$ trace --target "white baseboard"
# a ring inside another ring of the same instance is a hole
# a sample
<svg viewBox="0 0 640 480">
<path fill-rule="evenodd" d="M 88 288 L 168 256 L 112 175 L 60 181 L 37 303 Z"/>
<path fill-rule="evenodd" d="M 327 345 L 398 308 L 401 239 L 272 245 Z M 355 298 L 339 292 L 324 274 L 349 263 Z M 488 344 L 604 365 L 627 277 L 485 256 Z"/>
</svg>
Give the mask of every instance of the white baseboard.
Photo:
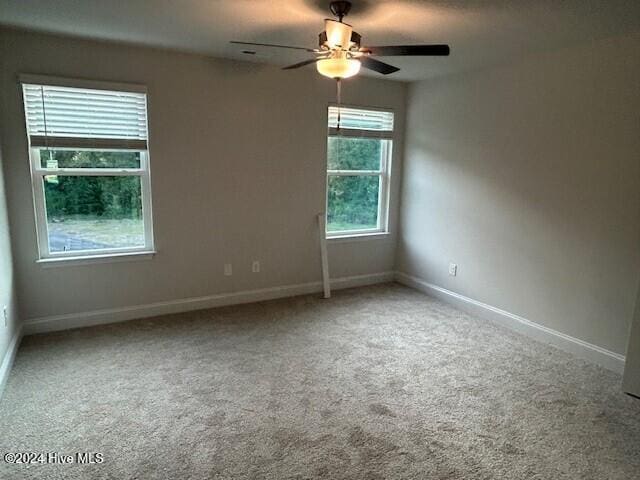
<svg viewBox="0 0 640 480">
<path fill-rule="evenodd" d="M 395 278 L 397 282 L 413 288 L 451 304 L 476 316 L 496 322 L 513 330 L 531 337 L 539 341 L 550 344 L 560 349 L 573 354 L 583 359 L 601 366 L 622 375 L 624 369 L 625 357 L 619 354 L 533 322 L 520 316 L 478 301 L 443 288 L 429 283 L 419 278 L 397 271 Z"/>
<path fill-rule="evenodd" d="M 588 361 L 598 364 L 617 373 L 623 373 L 625 360 L 624 356 L 533 322 L 523 317 L 492 306 L 429 283 L 416 277 L 399 272 L 382 272 L 371 274 L 337 278 L 331 280 L 332 289 L 341 289 L 395 281 L 423 292 L 482 318 L 488 319 L 543 342 L 548 343 Z M 247 303 L 321 292 L 322 282 L 313 282 L 197 297 L 163 302 L 37 318 L 24 322 L 21 334 L 27 335 L 124 321 L 155 316 L 231 305 Z M 21 335 L 16 334 L 7 352 L 0 368 L 0 394 L 8 375 L 15 356 Z"/>
<path fill-rule="evenodd" d="M 353 276 L 335 278 L 330 280 L 331 288 L 337 290 L 372 285 L 380 283 L 393 282 L 395 281 L 395 272 L 391 271 L 389 272 L 381 272 L 377 273 Z"/>
<path fill-rule="evenodd" d="M 22 336 L 22 327 L 18 327 L 18 329 L 15 333 L 7 349 L 0 365 L 0 398 L 2 398 L 3 392 L 9 377 L 10 372 L 14 362 Z"/>
<path fill-rule="evenodd" d="M 313 282 L 220 294 L 139 305 L 36 318 L 24 322 L 24 334 L 27 335 L 124 321 L 161 315 L 239 304 L 248 303 L 314 293 L 322 291 L 322 281 Z M 394 281 L 395 277 L 395 272 L 381 272 L 372 274 L 336 278 L 331 280 L 331 286 L 334 290 Z"/>
</svg>

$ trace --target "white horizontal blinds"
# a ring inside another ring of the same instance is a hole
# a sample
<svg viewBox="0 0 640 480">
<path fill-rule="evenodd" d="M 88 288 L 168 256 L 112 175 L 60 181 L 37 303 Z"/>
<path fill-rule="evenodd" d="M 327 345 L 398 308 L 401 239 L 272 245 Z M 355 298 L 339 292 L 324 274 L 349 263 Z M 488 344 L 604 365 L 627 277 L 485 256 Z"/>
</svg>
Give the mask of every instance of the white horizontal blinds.
<svg viewBox="0 0 640 480">
<path fill-rule="evenodd" d="M 385 111 L 359 109 L 348 107 L 329 106 L 328 115 L 329 135 L 336 135 L 358 137 L 370 137 L 391 139 L 393 135 L 394 121 L 394 116 L 393 112 Z M 340 119 L 338 126 L 338 115 Z"/>
<path fill-rule="evenodd" d="M 147 127 L 146 94 L 139 92 L 128 92 L 46 85 L 28 84 L 24 83 L 23 89 L 27 126 L 32 147 L 87 148 L 106 148 L 147 150 Z"/>
</svg>

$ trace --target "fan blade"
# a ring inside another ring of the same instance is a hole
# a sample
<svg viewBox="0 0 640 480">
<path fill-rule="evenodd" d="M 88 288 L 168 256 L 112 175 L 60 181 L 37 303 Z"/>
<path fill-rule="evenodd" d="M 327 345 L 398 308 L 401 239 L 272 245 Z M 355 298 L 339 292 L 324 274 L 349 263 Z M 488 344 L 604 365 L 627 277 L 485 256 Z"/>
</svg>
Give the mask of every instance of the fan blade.
<svg viewBox="0 0 640 480">
<path fill-rule="evenodd" d="M 314 52 L 316 50 L 303 47 L 292 46 L 273 44 L 257 43 L 237 41 L 230 41 L 230 43 L 234 44 L 254 46 L 270 47 L 277 48 L 283 48 L 290 49 L 301 50 L 309 52 Z"/>
<path fill-rule="evenodd" d="M 436 45 L 416 45 L 394 46 L 383 46 L 365 47 L 360 50 L 374 55 L 381 56 L 448 56 L 450 53 L 450 49 L 448 45 L 444 44 L 438 44 Z"/>
<path fill-rule="evenodd" d="M 318 60 L 316 59 L 310 59 L 312 60 L 307 60 L 291 65 L 281 68 L 284 70 L 296 69 L 316 62 Z"/>
<path fill-rule="evenodd" d="M 400 69 L 391 65 L 385 63 L 366 56 L 358 58 L 360 61 L 363 67 L 375 71 L 384 75 L 387 75 L 399 71 Z"/>
</svg>

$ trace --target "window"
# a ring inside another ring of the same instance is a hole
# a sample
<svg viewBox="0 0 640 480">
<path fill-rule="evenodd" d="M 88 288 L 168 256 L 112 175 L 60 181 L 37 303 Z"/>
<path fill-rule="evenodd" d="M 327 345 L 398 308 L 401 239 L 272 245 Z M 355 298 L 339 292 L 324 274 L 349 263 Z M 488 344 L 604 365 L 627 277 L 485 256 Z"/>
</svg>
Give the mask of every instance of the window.
<svg viewBox="0 0 640 480">
<path fill-rule="evenodd" d="M 98 84 L 33 77 L 21 77 L 22 83 L 29 148 L 39 250 L 41 259 L 89 256 L 98 256 L 153 251 L 146 103 L 145 87 Z"/>
<path fill-rule="evenodd" d="M 330 106 L 328 114 L 327 179 L 327 237 L 344 236 L 386 232 L 388 218 L 388 194 L 392 152 L 393 121 L 394 117 L 392 112 L 341 107 Z"/>
</svg>

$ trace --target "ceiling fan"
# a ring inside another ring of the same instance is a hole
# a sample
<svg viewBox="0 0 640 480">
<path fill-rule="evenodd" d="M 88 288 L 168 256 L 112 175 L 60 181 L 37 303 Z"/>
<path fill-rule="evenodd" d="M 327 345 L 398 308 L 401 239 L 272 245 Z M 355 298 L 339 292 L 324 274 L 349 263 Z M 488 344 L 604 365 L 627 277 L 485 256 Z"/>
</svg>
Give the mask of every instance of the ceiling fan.
<svg viewBox="0 0 640 480">
<path fill-rule="evenodd" d="M 329 7 L 331 12 L 339 20 L 325 19 L 325 30 L 319 34 L 319 48 L 315 49 L 294 46 L 234 41 L 230 42 L 234 44 L 302 50 L 315 54 L 315 58 L 307 60 L 285 67 L 284 70 L 295 69 L 315 63 L 319 74 L 338 80 L 356 75 L 360 70 L 361 66 L 387 76 L 401 69 L 372 58 L 374 56 L 447 56 L 450 52 L 449 46 L 445 44 L 393 46 L 379 46 L 367 47 L 361 46 L 361 35 L 353 30 L 351 26 L 342 21 L 351 9 L 351 1 L 332 1 Z M 246 53 L 255 53 L 247 50 Z"/>
</svg>

